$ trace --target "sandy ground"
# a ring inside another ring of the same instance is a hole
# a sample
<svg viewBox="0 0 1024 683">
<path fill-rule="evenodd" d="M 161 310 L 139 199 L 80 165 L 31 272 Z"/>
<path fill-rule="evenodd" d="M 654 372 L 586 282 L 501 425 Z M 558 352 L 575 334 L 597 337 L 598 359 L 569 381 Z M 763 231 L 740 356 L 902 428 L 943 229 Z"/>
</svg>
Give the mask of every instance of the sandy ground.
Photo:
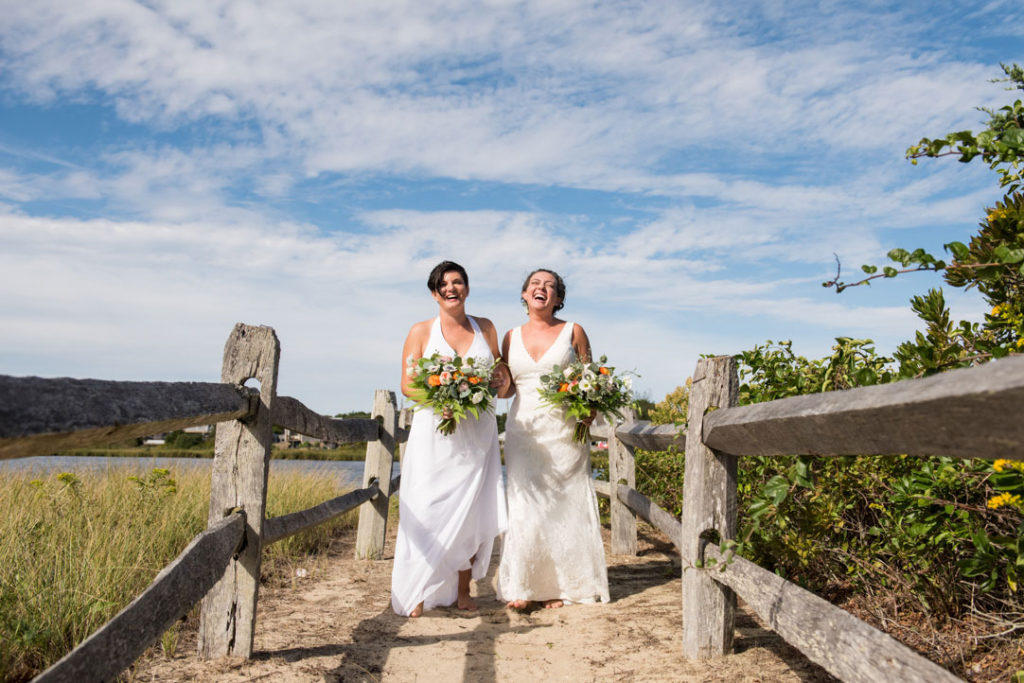
<svg viewBox="0 0 1024 683">
<path fill-rule="evenodd" d="M 480 609 L 469 614 L 452 608 L 434 610 L 415 620 L 392 614 L 389 592 L 393 530 L 382 562 L 353 560 L 352 536 L 338 541 L 327 558 L 306 566 L 307 576 L 296 576 L 289 586 L 263 588 L 253 658 L 248 661 L 226 659 L 202 663 L 195 655 L 195 633 L 183 636 L 175 656 L 169 658 L 155 649 L 139 661 L 129 676 L 136 681 L 443 681 L 802 681 L 815 683 L 834 680 L 754 619 L 742 606 L 737 619 L 736 654 L 708 662 L 686 662 L 681 655 L 680 569 L 671 558 L 671 545 L 649 528 L 641 532 L 640 555 L 633 557 L 608 555 L 611 603 L 514 613 L 495 600 L 493 578 L 498 556 L 493 557 L 489 576 L 475 586 Z"/>
</svg>

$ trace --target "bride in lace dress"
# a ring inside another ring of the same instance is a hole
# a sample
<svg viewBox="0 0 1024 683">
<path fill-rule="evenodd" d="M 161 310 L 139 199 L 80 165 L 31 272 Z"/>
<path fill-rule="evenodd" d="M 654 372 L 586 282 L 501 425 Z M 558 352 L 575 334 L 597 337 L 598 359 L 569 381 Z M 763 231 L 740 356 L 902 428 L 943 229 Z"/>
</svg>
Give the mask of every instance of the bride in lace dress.
<svg viewBox="0 0 1024 683">
<path fill-rule="evenodd" d="M 591 475 L 589 445 L 573 442 L 574 420 L 567 420 L 563 410 L 542 403 L 538 392 L 540 376 L 549 372 L 552 366 L 590 357 L 589 341 L 581 325 L 557 319 L 554 314 L 562 308 L 566 289 L 560 276 L 551 270 L 537 270 L 528 276 L 521 291 L 529 316 L 527 323 L 506 333 L 502 351 L 511 371 L 514 385 L 502 394 L 516 393 L 506 424 L 505 453 L 509 523 L 504 537 L 498 576 L 498 595 L 511 609 L 525 609 L 532 600 L 557 608 L 567 603 L 609 602 L 607 573 L 596 498 Z"/>
<path fill-rule="evenodd" d="M 495 537 L 505 529 L 507 519 L 495 415 L 490 411 L 461 420 L 450 437 L 436 431 L 442 416 L 426 409 L 415 412 L 403 460 L 399 523 L 392 577 L 392 607 L 397 614 L 419 617 L 424 610 L 456 603 L 460 610 L 477 609 L 470 590 L 471 580 L 483 578 L 487 571 Z M 497 355 L 497 333 L 491 321 L 466 315 L 464 302 L 469 293 L 468 278 L 462 266 L 446 260 L 433 269 L 427 284 L 439 306 L 439 317 L 414 324 L 406 340 L 402 358 L 420 358 L 437 352 L 447 355 L 473 356 L 489 364 Z M 507 393 L 510 380 L 503 366 L 497 368 L 493 385 Z M 403 364 L 402 391 L 408 397 L 412 388 Z"/>
</svg>

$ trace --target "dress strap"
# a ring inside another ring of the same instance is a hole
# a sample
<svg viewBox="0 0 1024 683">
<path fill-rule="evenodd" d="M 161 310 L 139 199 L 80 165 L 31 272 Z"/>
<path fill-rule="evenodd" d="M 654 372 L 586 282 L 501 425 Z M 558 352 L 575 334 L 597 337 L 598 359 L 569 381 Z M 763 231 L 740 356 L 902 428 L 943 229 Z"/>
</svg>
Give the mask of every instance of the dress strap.
<svg viewBox="0 0 1024 683">
<path fill-rule="evenodd" d="M 435 352 L 446 354 L 454 355 L 454 351 L 443 335 L 440 320 L 440 315 L 434 319 L 431 327 L 431 331 L 425 351 L 425 355 Z"/>
<path fill-rule="evenodd" d="M 522 331 L 521 333 L 522 326 L 518 326 L 513 328 L 511 332 L 512 337 L 511 342 L 510 349 L 518 346 L 525 354 L 525 347 L 524 343 L 522 339 Z"/>
</svg>

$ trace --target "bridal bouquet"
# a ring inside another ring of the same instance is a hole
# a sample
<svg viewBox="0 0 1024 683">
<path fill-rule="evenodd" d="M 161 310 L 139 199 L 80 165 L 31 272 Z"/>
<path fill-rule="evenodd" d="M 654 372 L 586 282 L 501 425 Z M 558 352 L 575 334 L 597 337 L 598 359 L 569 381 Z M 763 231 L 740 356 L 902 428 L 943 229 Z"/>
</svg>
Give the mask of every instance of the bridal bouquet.
<svg viewBox="0 0 1024 683">
<path fill-rule="evenodd" d="M 438 414 L 450 411 L 451 417 L 443 418 L 436 429 L 444 435 L 451 435 L 455 430 L 458 422 L 470 414 L 475 418 L 491 407 L 496 392 L 489 383 L 497 363 L 488 363 L 479 358 L 441 355 L 435 352 L 432 356 L 416 359 L 411 356 L 407 359 L 407 372 L 416 394 L 413 398 L 419 409 L 430 407 Z"/>
<path fill-rule="evenodd" d="M 595 411 L 602 414 L 609 420 L 612 416 L 623 417 L 619 410 L 632 402 L 631 379 L 627 376 L 615 376 L 613 367 L 606 365 L 607 357 L 601 356 L 597 362 L 584 363 L 577 361 L 564 366 L 554 365 L 549 373 L 540 377 L 541 385 L 539 392 L 544 402 L 550 405 L 564 407 L 568 415 L 578 419 L 574 432 L 574 441 L 582 443 L 590 441 L 590 427 L 581 421 Z"/>
</svg>

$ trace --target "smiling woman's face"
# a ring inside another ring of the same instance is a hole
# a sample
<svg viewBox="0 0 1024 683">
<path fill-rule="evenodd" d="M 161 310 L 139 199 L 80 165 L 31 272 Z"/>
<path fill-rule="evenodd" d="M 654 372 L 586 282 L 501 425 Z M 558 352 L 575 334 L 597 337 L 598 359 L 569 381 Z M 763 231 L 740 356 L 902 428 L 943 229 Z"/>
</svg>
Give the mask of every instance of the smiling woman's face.
<svg viewBox="0 0 1024 683">
<path fill-rule="evenodd" d="M 469 289 L 461 274 L 455 270 L 445 271 L 438 283 L 437 289 L 433 294 L 436 301 L 443 306 L 461 305 L 465 300 L 468 295 Z"/>
</svg>

